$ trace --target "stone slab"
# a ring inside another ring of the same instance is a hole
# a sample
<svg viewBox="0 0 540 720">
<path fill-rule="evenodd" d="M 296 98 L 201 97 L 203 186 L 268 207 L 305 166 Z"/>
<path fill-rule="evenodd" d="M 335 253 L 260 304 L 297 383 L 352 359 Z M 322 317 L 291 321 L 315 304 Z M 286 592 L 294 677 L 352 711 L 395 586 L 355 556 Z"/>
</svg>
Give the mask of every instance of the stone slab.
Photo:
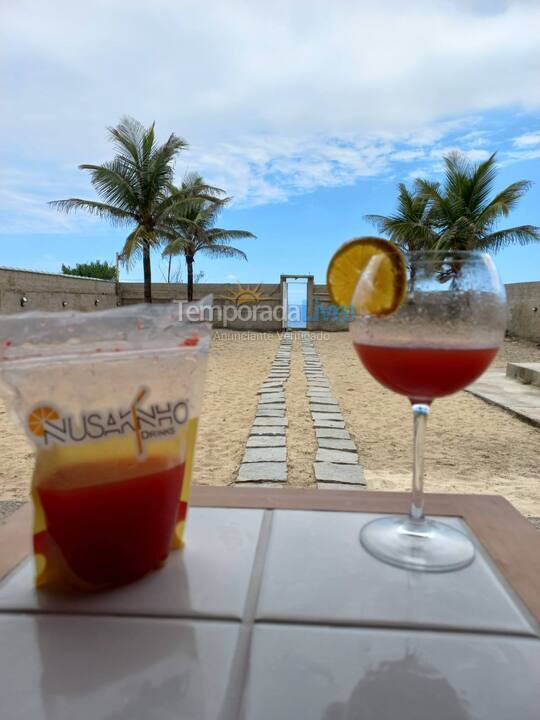
<svg viewBox="0 0 540 720">
<path fill-rule="evenodd" d="M 246 448 L 242 461 L 242 463 L 269 462 L 286 462 L 286 449 L 283 445 L 282 447 L 266 447 Z"/>
<path fill-rule="evenodd" d="M 316 453 L 315 462 L 326 462 L 351 465 L 358 464 L 358 456 L 356 452 L 346 450 L 332 449 L 319 448 Z"/>
<path fill-rule="evenodd" d="M 356 485 L 365 484 L 362 471 L 359 465 L 354 465 L 336 464 L 328 462 L 315 462 L 314 467 L 315 479 L 320 482 L 333 482 Z"/>
<path fill-rule="evenodd" d="M 351 439 L 347 439 L 327 437 L 317 438 L 319 448 L 338 450 L 345 450 L 356 451 L 356 447 L 354 443 Z"/>
<path fill-rule="evenodd" d="M 324 403 L 314 402 L 310 403 L 310 409 L 312 413 L 336 413 L 340 414 L 339 406 L 335 402 L 329 403 Z"/>
<path fill-rule="evenodd" d="M 343 417 L 340 412 L 312 412 L 312 418 L 314 421 L 319 420 L 331 420 L 342 421 Z"/>
<path fill-rule="evenodd" d="M 245 463 L 240 466 L 237 482 L 250 481 L 271 481 L 286 482 L 287 478 L 287 464 L 284 462 L 258 462 L 254 463 Z"/>
<path fill-rule="evenodd" d="M 345 427 L 344 421 L 328 420 L 314 420 L 313 425 L 315 429 L 321 428 L 344 429 Z"/>
<path fill-rule="evenodd" d="M 540 428 L 540 388 L 530 384 L 523 384 L 507 377 L 504 369 L 493 369 L 484 373 L 481 378 L 467 388 L 466 391 L 482 399 L 491 404 L 498 406 L 522 420 Z"/>
<path fill-rule="evenodd" d="M 306 392 L 308 396 L 313 397 L 317 396 L 318 395 L 327 395 L 331 392 L 330 391 L 328 387 L 308 387 Z"/>
<path fill-rule="evenodd" d="M 284 406 L 280 408 L 275 408 L 268 406 L 258 406 L 256 410 L 256 418 L 261 418 L 265 417 L 270 418 L 284 418 L 285 410 Z"/>
<path fill-rule="evenodd" d="M 272 393 L 270 394 L 261 394 L 259 397 L 259 404 L 262 405 L 280 403 L 284 403 L 285 399 L 283 393 Z"/>
<path fill-rule="evenodd" d="M 270 417 L 256 417 L 253 424 L 252 428 L 262 426 L 284 427 L 288 427 L 288 421 L 286 418 Z"/>
<path fill-rule="evenodd" d="M 286 443 L 285 436 L 283 435 L 273 435 L 269 436 L 265 435 L 249 435 L 245 448 L 279 447 L 284 447 Z"/>
<path fill-rule="evenodd" d="M 323 438 L 328 438 L 351 439 L 348 431 L 344 429 L 337 429 L 330 427 L 318 427 L 315 432 L 318 439 Z"/>
<path fill-rule="evenodd" d="M 336 405 L 334 406 L 339 407 L 335 399 L 331 395 L 327 393 L 328 394 L 310 395 L 309 400 L 311 404 L 317 404 L 331 406 Z"/>
<path fill-rule="evenodd" d="M 250 436 L 256 435 L 263 436 L 285 436 L 285 428 L 283 427 L 264 424 L 265 425 L 253 425 L 250 432 Z"/>
</svg>

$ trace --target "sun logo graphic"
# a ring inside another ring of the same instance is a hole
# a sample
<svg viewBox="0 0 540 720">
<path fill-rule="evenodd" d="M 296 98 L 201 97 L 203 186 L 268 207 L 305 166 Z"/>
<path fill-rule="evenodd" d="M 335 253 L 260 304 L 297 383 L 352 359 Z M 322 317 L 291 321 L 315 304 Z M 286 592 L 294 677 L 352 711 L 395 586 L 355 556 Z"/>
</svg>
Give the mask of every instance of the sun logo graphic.
<svg viewBox="0 0 540 720">
<path fill-rule="evenodd" d="M 260 290 L 262 282 L 255 286 L 256 287 L 244 286 L 239 283 L 235 290 L 231 289 L 227 294 L 218 296 L 219 299 L 232 301 L 237 306 L 248 303 L 252 303 L 268 301 L 272 300 L 272 298 L 263 294 Z"/>
<path fill-rule="evenodd" d="M 60 415 L 54 408 L 47 406 L 42 406 L 34 409 L 28 416 L 28 426 L 30 431 L 36 436 L 40 438 L 43 438 L 45 434 L 45 426 L 47 422 L 60 420 Z"/>
</svg>

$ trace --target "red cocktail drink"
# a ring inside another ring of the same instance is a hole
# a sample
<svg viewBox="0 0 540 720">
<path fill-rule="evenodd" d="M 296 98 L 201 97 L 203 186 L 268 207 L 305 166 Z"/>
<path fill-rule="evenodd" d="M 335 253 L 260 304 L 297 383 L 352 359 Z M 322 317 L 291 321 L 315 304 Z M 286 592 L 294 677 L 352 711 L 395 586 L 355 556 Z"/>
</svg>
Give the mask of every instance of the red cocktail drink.
<svg viewBox="0 0 540 720">
<path fill-rule="evenodd" d="M 355 350 L 364 367 L 383 386 L 408 398 L 412 405 L 414 436 L 412 496 L 408 516 L 384 517 L 370 521 L 361 530 L 361 543 L 366 550 L 379 559 L 404 568 L 434 572 L 454 570 L 467 566 L 474 559 L 475 547 L 465 533 L 443 522 L 425 518 L 423 488 L 424 466 L 423 450 L 427 419 L 433 399 L 450 395 L 465 388 L 482 374 L 494 358 L 503 340 L 506 319 L 504 290 L 491 259 L 484 254 L 450 249 L 411 253 L 406 258 L 408 274 L 406 282 L 399 273 L 399 263 L 390 266 L 388 259 L 399 251 L 385 248 L 384 241 L 367 238 L 354 241 L 349 251 L 349 267 L 345 263 L 347 247 L 335 254 L 341 264 L 330 277 L 333 282 L 350 290 L 350 276 L 359 275 L 352 296 L 356 315 L 350 327 Z M 366 265 L 364 260 L 369 251 L 373 255 Z M 388 262 L 373 254 L 376 249 Z M 399 301 L 396 308 L 392 303 L 397 297 Z"/>
<path fill-rule="evenodd" d="M 162 459 L 147 459 L 139 463 L 129 462 L 101 462 L 67 467 L 40 481 L 37 491 L 47 520 L 47 530 L 72 572 L 80 579 L 95 586 L 115 585 L 135 580 L 161 565 L 168 555 L 178 514 L 184 470 L 184 464 L 170 465 Z"/>
<path fill-rule="evenodd" d="M 479 377 L 489 365 L 497 353 L 498 347 L 446 347 L 398 346 L 355 343 L 355 349 L 364 365 L 371 375 L 383 385 L 393 391 L 405 395 L 413 402 L 429 402 L 435 398 L 451 394 L 462 389 Z"/>
</svg>

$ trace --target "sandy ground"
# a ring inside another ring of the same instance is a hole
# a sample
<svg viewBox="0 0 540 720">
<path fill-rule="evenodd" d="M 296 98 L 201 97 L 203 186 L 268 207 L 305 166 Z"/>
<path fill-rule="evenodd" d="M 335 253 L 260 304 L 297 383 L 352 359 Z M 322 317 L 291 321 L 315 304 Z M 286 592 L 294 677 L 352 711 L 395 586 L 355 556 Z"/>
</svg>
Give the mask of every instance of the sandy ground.
<svg viewBox="0 0 540 720">
<path fill-rule="evenodd" d="M 234 482 L 249 432 L 255 416 L 257 401 L 257 392 L 270 371 L 270 367 L 278 348 L 280 337 L 275 333 L 241 333 L 229 331 L 215 331 L 209 358 L 205 392 L 200 422 L 193 479 L 194 483 L 210 485 L 225 485 Z"/>
<path fill-rule="evenodd" d="M 307 381 L 303 367 L 303 357 L 298 334 L 293 334 L 293 349 L 291 359 L 291 374 L 285 390 L 286 402 L 286 413 L 289 420 L 289 425 L 287 435 L 288 469 L 288 485 L 295 487 L 314 485 L 313 462 L 317 447 L 315 433 L 312 422 L 308 399 L 306 394 L 307 388 Z"/>
<path fill-rule="evenodd" d="M 463 392 L 434 404 L 428 430 L 426 460 L 426 490 L 431 491 L 503 494 L 525 515 L 540 516 L 540 432 L 503 411 Z M 233 483 L 255 413 L 257 390 L 268 373 L 279 343 L 278 334 L 242 333 L 215 331 L 209 361 L 208 373 L 199 434 L 194 481 L 201 484 L 221 485 Z M 369 489 L 410 489 L 411 428 L 410 413 L 407 401 L 382 388 L 368 375 L 355 356 L 347 333 L 327 333 L 313 335 L 334 394 L 342 407 L 347 425 L 358 446 Z M 309 413 L 299 342 L 294 340 L 290 379 L 286 387 L 287 414 L 289 419 L 288 444 L 289 486 L 314 485 L 312 466 L 316 446 Z M 20 501 L 28 498 L 33 461 L 31 446 L 16 424 L 8 418 L 5 406 L 0 403 L 0 448 L 2 455 L 0 470 L 0 501 Z M 530 343 L 507 341 L 495 362 L 504 366 L 507 360 L 540 361 L 540 348 Z"/>
<path fill-rule="evenodd" d="M 434 403 L 430 416 L 426 441 L 426 491 L 502 494 L 525 515 L 540 516 L 540 431 L 503 411 L 463 392 Z M 346 423 L 357 444 L 370 490 L 408 490 L 410 486 L 410 472 L 412 437 L 412 425 L 408 401 L 378 385 L 364 369 L 353 350 L 348 333 L 327 333 L 319 336 L 316 343 L 334 394 L 342 408 Z M 507 360 L 540 361 L 540 348 L 531 343 L 506 341 L 494 363 L 505 367 Z"/>
</svg>

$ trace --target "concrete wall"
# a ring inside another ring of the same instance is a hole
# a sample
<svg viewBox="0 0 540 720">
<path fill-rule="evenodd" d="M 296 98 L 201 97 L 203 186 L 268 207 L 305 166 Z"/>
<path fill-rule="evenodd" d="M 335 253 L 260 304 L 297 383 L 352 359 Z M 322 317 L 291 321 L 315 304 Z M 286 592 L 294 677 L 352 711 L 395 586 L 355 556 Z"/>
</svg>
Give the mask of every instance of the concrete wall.
<svg viewBox="0 0 540 720">
<path fill-rule="evenodd" d="M 11 313 L 34 310 L 43 310 L 54 311 L 71 310 L 86 311 L 116 307 L 117 303 L 116 291 L 114 282 L 62 275 L 5 268 L 0 268 L 0 313 Z"/>
<path fill-rule="evenodd" d="M 87 311 L 112 308 L 118 305 L 131 304 L 143 301 L 143 283 L 119 283 L 117 288 L 114 282 L 54 274 L 5 268 L 0 268 L 0 313 L 11 313 L 34 310 L 48 310 L 52 311 L 73 310 Z M 234 299 L 240 290 L 238 284 L 197 284 L 194 290 L 196 300 L 210 293 L 214 295 L 214 304 L 222 312 L 216 316 L 215 327 L 227 327 L 234 329 L 272 331 L 282 330 L 282 284 L 286 276 L 282 276 L 280 283 L 270 284 L 248 284 L 243 286 L 248 295 L 255 290 L 261 300 L 243 305 L 245 310 L 240 309 L 240 318 L 233 320 L 227 317 L 227 307 L 231 313 L 234 308 Z M 509 311 L 508 331 L 515 336 L 540 341 L 540 282 L 510 284 L 506 286 Z M 328 331 L 347 330 L 347 321 L 331 313 L 329 297 L 325 285 L 313 285 L 311 280 L 308 285 L 308 311 L 314 319 L 308 323 L 309 329 Z M 185 301 L 187 287 L 183 284 L 154 283 L 153 288 L 153 298 L 155 302 Z M 247 319 L 248 308 L 257 310 L 255 318 Z M 23 297 L 27 302 L 21 304 Z"/>
<path fill-rule="evenodd" d="M 511 334 L 517 337 L 540 341 L 540 282 L 528 282 L 526 283 L 514 283 L 506 285 L 507 298 L 509 314 L 508 325 L 508 329 Z"/>
<path fill-rule="evenodd" d="M 261 299 L 257 302 L 251 302 L 235 306 L 234 299 L 240 291 L 238 284 L 213 284 L 206 283 L 194 285 L 194 300 L 199 300 L 209 294 L 213 294 L 214 316 L 214 327 L 219 328 L 226 327 L 231 329 L 273 331 L 282 330 L 282 292 L 280 284 L 245 284 L 243 298 L 251 298 L 254 290 Z M 152 302 L 186 302 L 187 289 L 185 284 L 154 283 L 152 287 Z M 143 302 L 143 283 L 119 283 L 119 301 L 123 305 Z M 234 310 L 239 312 L 239 318 L 231 319 Z M 254 314 L 253 318 L 247 317 Z"/>
</svg>

